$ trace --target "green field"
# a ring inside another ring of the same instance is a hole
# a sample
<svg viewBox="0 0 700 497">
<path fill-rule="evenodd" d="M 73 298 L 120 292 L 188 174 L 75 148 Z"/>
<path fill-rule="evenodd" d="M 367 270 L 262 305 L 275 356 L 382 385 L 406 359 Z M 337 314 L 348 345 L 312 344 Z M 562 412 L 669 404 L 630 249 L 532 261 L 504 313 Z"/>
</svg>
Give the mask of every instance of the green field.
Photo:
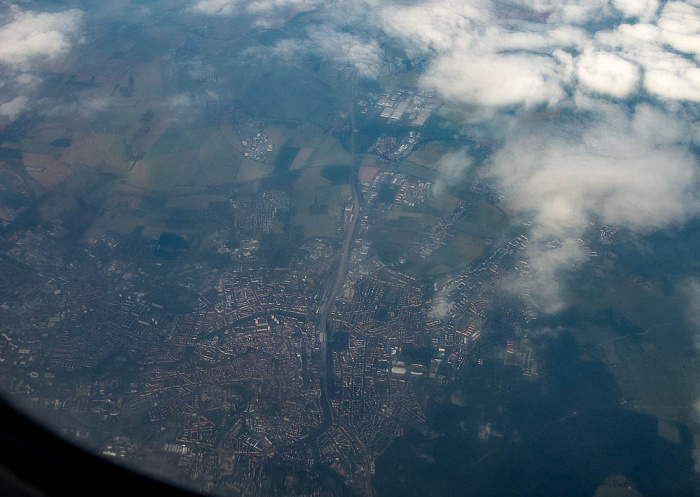
<svg viewBox="0 0 700 497">
<path fill-rule="evenodd" d="M 686 319 L 687 296 L 681 289 L 667 295 L 661 282 L 648 282 L 644 285 L 637 282 L 632 274 L 606 266 L 606 271 L 592 273 L 575 282 L 572 291 L 578 307 L 586 316 L 612 312 L 615 320 L 579 319 L 572 329 L 587 355 L 602 360 L 617 377 L 623 397 L 636 405 L 637 409 L 667 421 L 686 422 L 696 419 L 695 408 L 696 393 L 692 379 L 700 376 L 700 366 L 694 356 L 693 350 L 695 331 Z M 632 326 L 621 326 L 621 320 L 626 320 Z M 600 293 L 599 288 L 607 288 L 606 292 Z"/>
<path fill-rule="evenodd" d="M 427 258 L 416 265 L 415 275 L 433 276 L 447 272 L 459 266 L 469 264 L 479 257 L 490 244 L 487 240 L 465 236 L 456 236 L 451 240 L 449 244 L 436 250 Z"/>
<path fill-rule="evenodd" d="M 234 182 L 236 178 L 242 159 L 242 154 L 231 146 L 219 130 L 213 130 L 201 146 L 195 159 L 183 174 L 178 183 L 182 186 L 215 186 Z"/>
<path fill-rule="evenodd" d="M 412 207 L 396 204 L 391 205 L 388 209 L 378 211 L 383 213 L 377 224 L 370 233 L 375 248 L 383 263 L 392 263 L 401 256 L 407 260 L 403 270 L 414 276 L 430 277 L 446 273 L 456 268 L 470 263 L 482 255 L 495 239 L 503 235 L 509 224 L 508 218 L 496 207 L 482 199 L 476 199 L 463 217 L 456 222 L 454 228 L 455 233 L 447 245 L 437 248 L 426 259 L 417 254 L 416 246 L 425 240 L 425 231 L 435 225 L 454 208 L 458 199 L 446 194 L 437 198 L 433 197 L 423 204 Z M 387 187 L 383 193 L 387 201 L 394 198 L 391 189 Z"/>
<path fill-rule="evenodd" d="M 314 167 L 338 164 L 349 164 L 351 161 L 351 156 L 345 149 L 337 138 L 330 136 L 326 136 L 326 138 L 319 144 L 311 158 L 309 164 L 310 167 Z"/>
<path fill-rule="evenodd" d="M 504 235 L 509 226 L 509 220 L 505 213 L 497 207 L 483 199 L 476 198 L 473 203 L 467 214 L 456 222 L 454 228 L 456 233 L 463 235 L 487 239 L 494 240 Z"/>
<path fill-rule="evenodd" d="M 166 192 L 172 191 L 191 166 L 198 155 L 202 146 L 206 143 L 212 130 L 211 128 L 191 128 L 175 122 L 154 144 L 143 160 L 139 161 L 129 174 L 127 180 L 129 184 L 150 190 Z"/>
<path fill-rule="evenodd" d="M 290 167 L 294 161 L 300 149 L 296 147 L 284 146 L 280 151 L 274 161 L 274 172 L 286 172 Z"/>
<path fill-rule="evenodd" d="M 265 177 L 273 172 L 273 167 L 250 159 L 244 158 L 241 163 L 236 178 L 236 182 L 240 183 L 257 180 Z"/>
<path fill-rule="evenodd" d="M 321 173 L 321 177 L 330 180 L 333 185 L 344 185 L 350 183 L 350 166 L 344 165 L 331 165 L 327 166 L 324 166 Z"/>
<path fill-rule="evenodd" d="M 409 161 L 418 165 L 431 168 L 446 154 L 455 151 L 455 148 L 445 141 L 436 140 L 434 141 L 430 141 L 407 157 Z"/>
<path fill-rule="evenodd" d="M 317 186 L 294 190 L 294 204 L 296 210 L 293 223 L 303 225 L 304 229 L 304 238 L 317 237 L 329 237 L 333 238 L 337 236 L 337 217 L 340 213 L 342 204 L 349 198 L 351 193 L 349 185 L 333 185 L 329 186 Z"/>
</svg>

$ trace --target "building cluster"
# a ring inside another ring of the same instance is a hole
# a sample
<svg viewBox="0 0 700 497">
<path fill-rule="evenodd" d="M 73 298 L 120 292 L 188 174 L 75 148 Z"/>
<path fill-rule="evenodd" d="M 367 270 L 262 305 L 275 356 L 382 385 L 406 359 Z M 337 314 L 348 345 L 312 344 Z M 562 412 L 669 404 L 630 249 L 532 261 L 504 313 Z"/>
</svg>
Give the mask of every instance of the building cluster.
<svg viewBox="0 0 700 497">
<path fill-rule="evenodd" d="M 619 228 L 611 227 L 604 226 L 600 228 L 599 235 L 599 240 L 601 244 L 606 245 L 611 245 L 614 240 L 614 236 L 617 232 Z"/>
<path fill-rule="evenodd" d="M 269 138 L 265 131 L 265 121 L 254 118 L 244 113 L 239 106 L 235 106 L 235 110 L 229 110 L 225 115 L 232 128 L 240 138 L 244 157 L 253 160 L 260 162 L 264 162 L 274 150 L 274 145 L 269 142 Z M 219 113 L 223 112 L 219 109 Z"/>
<path fill-rule="evenodd" d="M 467 211 L 471 205 L 463 201 L 459 201 L 453 210 L 443 217 L 435 225 L 428 227 L 425 231 L 423 240 L 417 244 L 416 251 L 422 258 L 428 258 L 435 250 L 448 244 L 454 235 L 454 225 Z"/>
<path fill-rule="evenodd" d="M 422 90 L 417 92 L 409 90 L 395 90 L 384 92 L 378 99 L 375 105 L 381 109 L 380 117 L 388 120 L 391 122 L 399 122 L 403 120 L 408 124 L 419 127 L 423 126 L 427 120 L 437 109 L 440 105 L 440 101 L 433 96 L 432 93 Z"/>
<path fill-rule="evenodd" d="M 329 459 L 350 484 L 362 480 L 367 471 L 373 471 L 375 457 L 407 426 L 422 426 L 425 414 L 411 383 L 420 377 L 391 374 L 391 348 L 423 343 L 421 290 L 412 278 L 384 267 L 364 276 L 357 269 L 366 258 L 370 245 L 359 240 L 355 243 L 357 287 L 349 301 L 338 300 L 331 323 L 335 338 L 349 330 L 346 348 L 333 351 L 334 392 L 329 415 L 323 412 L 316 314 L 319 286 L 315 272 L 250 266 L 222 271 L 184 262 L 168 272 L 153 272 L 154 243 L 137 243 L 131 235 L 108 235 L 87 241 L 79 250 L 65 251 L 65 232 L 58 227 L 20 236 L 0 267 L 0 273 L 22 284 L 8 285 L 4 278 L 1 311 L 14 319 L 5 319 L 0 342 L 4 365 L 1 380 L 20 402 L 68 428 L 70 434 L 92 440 L 104 454 L 143 467 L 156 460 L 182 483 L 204 492 L 215 488 L 249 489 L 261 486 L 269 467 L 286 464 L 313 472 L 314 465 Z M 265 209 L 285 206 L 284 198 L 271 193 L 251 201 Z M 319 240 L 308 249 L 327 252 L 327 242 Z M 29 263 L 34 272 L 25 275 Z M 328 264 L 319 255 L 318 264 Z M 337 433 L 349 433 L 345 440 Z"/>
<path fill-rule="evenodd" d="M 384 159 L 397 161 L 408 157 L 420 140 L 420 133 L 413 131 L 409 131 L 409 135 L 399 141 L 396 137 L 385 135 L 381 135 L 372 146 L 368 149 L 368 153 L 378 156 Z"/>
<path fill-rule="evenodd" d="M 291 205 L 291 197 L 285 192 L 274 190 L 266 190 L 254 195 L 232 195 L 230 201 L 231 206 L 233 213 L 235 226 L 238 232 L 245 234 L 252 234 L 256 235 L 270 233 L 275 227 L 276 223 L 279 223 L 278 214 L 289 212 Z"/>
<path fill-rule="evenodd" d="M 485 341 L 501 339 L 491 321 L 502 278 L 516 275 L 526 283 L 532 272 L 522 253 L 531 241 L 517 229 L 479 260 L 429 283 L 433 288 L 400 270 L 405 261 L 383 264 L 377 255 L 370 237 L 370 205 L 389 210 L 418 207 L 432 195 L 433 183 L 395 171 L 396 163 L 409 155 L 421 138 L 417 130 L 402 139 L 382 135 L 368 151 L 382 167 L 362 188 L 360 211 L 348 199 L 339 218 L 339 233 L 359 221 L 347 253 L 339 256 L 335 240 L 317 238 L 300 241 L 291 262 L 262 261 L 266 242 L 288 235 L 279 218 L 295 209 L 289 193 L 269 189 L 254 193 L 233 192 L 221 208 L 224 225 L 213 237 L 213 250 L 203 255 L 195 250 L 168 260 L 157 257 L 160 245 L 137 230 L 128 234 L 111 233 L 79 242 L 59 221 L 2 240 L 9 247 L 0 259 L 0 383 L 11 396 L 103 454 L 133 465 L 173 475 L 178 482 L 199 491 L 270 495 L 276 469 L 284 468 L 318 477 L 320 467 L 330 468 L 355 490 L 374 473 L 376 458 L 408 428 L 427 434 L 426 413 L 430 389 L 444 395 L 466 364 L 481 364 Z M 240 136 L 246 158 L 263 162 L 273 150 L 262 122 L 248 117 L 235 104 L 222 102 L 207 106 L 212 118 L 229 123 Z M 383 94 L 376 103 L 385 119 L 421 127 L 440 104 L 427 92 L 394 91 Z M 424 259 L 453 239 L 456 224 L 469 211 L 470 203 L 460 200 L 450 212 L 420 232 L 420 240 L 409 247 Z M 507 340 L 503 366 L 519 368 L 524 376 L 535 380 L 539 373 L 538 357 L 522 336 Z M 324 307 L 324 281 L 336 273 L 342 256 L 347 256 L 348 271 L 335 300 Z M 537 313 L 529 306 L 498 317 L 509 325 L 529 323 Z M 610 243 L 615 229 L 601 228 L 599 242 Z M 491 195 L 488 185 L 474 182 L 472 192 Z M 233 232 L 238 239 L 230 244 L 226 232 Z M 318 487 L 305 493 L 320 495 Z M 11 215 L 0 210 L 0 220 Z"/>
<path fill-rule="evenodd" d="M 261 162 L 265 160 L 274 149 L 274 145 L 268 142 L 268 137 L 264 132 L 260 131 L 254 135 L 251 131 L 249 135 L 242 135 L 246 138 L 242 138 L 241 142 L 244 148 L 244 157 Z M 246 131 L 250 131 L 247 128 Z"/>
<path fill-rule="evenodd" d="M 538 375 L 538 362 L 533 348 L 522 341 L 512 339 L 507 341 L 506 354 L 504 360 L 504 365 L 509 366 L 515 366 L 521 369 L 523 376 L 533 378 Z"/>
<path fill-rule="evenodd" d="M 393 195 L 393 203 L 402 204 L 408 207 L 414 207 L 423 203 L 430 197 L 433 187 L 432 182 L 410 176 L 402 173 L 386 170 L 376 174 L 370 183 L 365 184 L 363 190 L 368 202 L 370 202 L 377 198 L 382 188 L 388 187 Z"/>
</svg>

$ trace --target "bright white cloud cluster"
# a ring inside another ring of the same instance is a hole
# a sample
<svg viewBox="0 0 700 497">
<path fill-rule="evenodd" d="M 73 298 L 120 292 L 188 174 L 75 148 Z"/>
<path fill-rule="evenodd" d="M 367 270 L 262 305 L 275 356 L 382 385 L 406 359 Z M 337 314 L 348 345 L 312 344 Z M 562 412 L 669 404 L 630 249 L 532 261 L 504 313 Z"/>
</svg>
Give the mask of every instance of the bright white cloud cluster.
<svg viewBox="0 0 700 497">
<path fill-rule="evenodd" d="M 653 18 L 657 11 L 659 6 L 659 0 L 613 0 L 612 3 L 614 7 L 620 11 L 627 17 L 635 17 L 647 21 Z"/>
<path fill-rule="evenodd" d="M 0 123 L 6 123 L 15 119 L 24 111 L 32 106 L 33 102 L 30 97 L 40 81 L 40 77 L 27 71 L 40 69 L 42 63 L 66 55 L 79 39 L 78 33 L 82 14 L 80 10 L 71 10 L 55 13 L 45 13 L 23 10 L 13 4 L 0 15 L 0 69 L 7 69 L 0 72 L 0 85 L 2 89 L 0 96 Z"/>
<path fill-rule="evenodd" d="M 663 227 L 673 222 L 684 221 L 690 215 L 698 212 L 698 174 L 696 161 L 686 146 L 676 144 L 677 136 L 668 136 L 668 144 L 658 139 L 669 133 L 661 127 L 665 125 L 678 128 L 677 124 L 650 108 L 641 105 L 629 121 L 616 109 L 606 111 L 606 119 L 584 127 L 580 141 L 572 143 L 572 137 L 581 132 L 577 123 L 561 130 L 550 129 L 547 133 L 524 133 L 506 145 L 494 158 L 494 168 L 507 192 L 510 204 L 521 211 L 532 212 L 542 231 L 560 236 L 572 231 L 580 232 L 587 228 L 591 216 L 605 224 L 622 225 L 639 230 Z"/>
<path fill-rule="evenodd" d="M 700 7 L 681 1 L 671 1 L 660 7 L 657 0 L 615 0 L 611 10 L 609 2 L 594 0 L 575 2 L 543 2 L 509 8 L 483 0 L 456 2 L 452 0 L 433 0 L 410 6 L 400 5 L 385 6 L 378 17 L 380 26 L 388 35 L 403 41 L 409 54 L 428 58 L 431 62 L 422 81 L 436 88 L 450 99 L 488 106 L 558 104 L 574 85 L 579 90 L 607 97 L 626 98 L 643 89 L 661 99 L 691 101 L 700 101 L 700 90 L 697 60 L 700 49 Z M 580 27 L 591 22 L 614 21 L 617 15 L 618 27 L 597 32 Z M 571 80 L 572 68 L 576 79 Z"/>
<path fill-rule="evenodd" d="M 564 109 L 573 116 L 586 115 L 585 121 L 572 117 L 567 121 L 517 123 L 517 119 L 503 117 L 497 133 L 506 145 L 492 158 L 491 168 L 511 209 L 533 220 L 533 242 L 529 250 L 531 272 L 538 280 L 537 290 L 552 309 L 557 307 L 559 272 L 584 260 L 587 254 L 578 240 L 594 221 L 624 227 L 643 232 L 683 222 L 699 213 L 697 162 L 687 146 L 700 135 L 690 124 L 693 112 L 684 107 L 700 101 L 700 2 L 696 0 L 547 0 L 500 2 L 493 0 L 348 0 L 325 3 L 320 18 L 327 22 L 308 28 L 306 38 L 278 42 L 276 52 L 288 56 L 308 51 L 357 67 L 361 75 L 376 78 L 388 57 L 368 32 L 386 36 L 403 48 L 408 57 L 422 61 L 425 69 L 419 80 L 420 85 L 438 90 L 446 100 L 468 105 L 475 116 L 506 116 L 502 111 L 547 107 Z M 198 0 L 198 5 L 218 5 L 217 9 L 242 8 L 242 0 Z M 443 163 L 457 166 L 457 175 L 470 167 L 464 154 L 452 154 Z M 625 100 L 648 95 L 662 102 L 626 108 Z M 270 0 L 263 5 L 288 3 L 292 0 Z"/>
<path fill-rule="evenodd" d="M 623 108 L 609 104 L 590 104 L 593 119 L 584 123 L 574 121 L 558 125 L 543 124 L 537 128 L 518 131 L 492 159 L 492 171 L 505 190 L 505 198 L 510 207 L 534 220 L 531 245 L 528 253 L 536 288 L 544 305 L 554 310 L 562 303 L 559 296 L 559 272 L 586 259 L 584 251 L 577 241 L 590 226 L 590 222 L 624 227 L 637 232 L 644 232 L 682 223 L 700 212 L 700 180 L 697 161 L 687 147 L 693 132 L 684 120 L 671 117 L 648 105 L 638 105 L 632 115 L 628 116 Z M 547 243 L 557 239 L 557 244 Z"/>
<path fill-rule="evenodd" d="M 488 26 L 490 19 L 488 2 L 478 0 L 468 1 L 443 0 L 445 1 L 428 2 L 409 7 L 393 6 L 386 7 L 379 12 L 378 20 L 384 30 L 392 37 L 405 40 L 410 54 L 418 54 L 424 52 L 433 51 L 441 54 L 457 48 L 468 49 L 472 40 L 476 35 L 476 31 L 479 26 Z"/>
<path fill-rule="evenodd" d="M 609 100 L 623 101 L 645 93 L 666 102 L 700 102 L 700 69 L 697 62 L 700 49 L 700 11 L 698 2 L 643 0 L 587 0 L 561 2 L 553 0 L 508 5 L 479 0 L 428 0 L 415 5 L 387 5 L 379 16 L 380 27 L 392 37 L 403 41 L 409 55 L 429 61 L 420 83 L 438 90 L 446 99 L 492 110 L 491 117 L 500 110 L 545 106 L 571 109 L 576 116 L 583 110 L 589 116 L 585 122 L 571 118 L 570 122 L 528 123 L 526 130 L 514 125 L 500 133 L 506 144 L 494 157 L 490 167 L 511 209 L 533 220 L 532 244 L 528 250 L 532 278 L 527 290 L 551 311 L 561 307 L 561 272 L 585 261 L 587 253 L 579 240 L 594 221 L 644 232 L 682 223 L 700 212 L 698 165 L 688 146 L 694 134 L 689 124 L 691 117 L 677 114 L 679 106 L 638 105 L 631 114 L 624 104 L 612 105 Z M 607 26 L 596 31 L 591 25 Z"/>
<path fill-rule="evenodd" d="M 587 90 L 616 98 L 626 98 L 637 90 L 640 79 L 640 70 L 636 65 L 614 54 L 604 51 L 587 51 L 578 57 L 577 72 L 577 79 Z"/>
<path fill-rule="evenodd" d="M 454 52 L 449 55 L 439 58 L 422 80 L 426 86 L 439 88 L 442 94 L 449 99 L 460 100 L 487 106 L 503 106 L 522 105 L 529 107 L 542 103 L 555 104 L 565 96 L 561 84 L 566 70 L 555 57 L 532 55 L 492 54 L 480 55 L 469 53 Z"/>
<path fill-rule="evenodd" d="M 354 34 L 336 31 L 329 27 L 325 26 L 308 31 L 312 49 L 329 58 L 354 66 L 363 77 L 376 77 L 380 73 L 382 62 L 382 52 L 375 40 L 364 41 Z"/>
<path fill-rule="evenodd" d="M 78 31 L 82 15 L 81 11 L 75 9 L 57 13 L 38 13 L 30 11 L 24 11 L 16 6 L 12 6 L 5 17 L 0 20 L 0 62 L 15 68 L 24 69 L 29 64 L 37 60 L 49 60 L 66 53 L 77 39 Z"/>
<path fill-rule="evenodd" d="M 644 90 L 661 99 L 700 102 L 700 69 L 698 65 L 700 46 L 700 10 L 697 6 L 680 2 L 669 2 L 663 8 L 657 23 L 622 24 L 613 30 L 597 33 L 594 41 L 596 45 L 619 55 L 641 67 L 644 74 L 642 83 Z M 674 50 L 668 51 L 669 45 Z"/>
<path fill-rule="evenodd" d="M 523 105 L 556 104 L 564 98 L 573 72 L 573 58 L 562 49 L 582 49 L 589 35 L 581 28 L 567 24 L 548 25 L 540 22 L 527 23 L 517 17 L 533 16 L 540 19 L 548 15 L 546 6 L 541 6 L 541 12 L 531 10 L 505 11 L 497 9 L 494 4 L 480 0 L 461 2 L 450 0 L 435 0 L 412 6 L 388 6 L 379 14 L 379 21 L 383 30 L 392 37 L 403 41 L 409 54 L 416 56 L 428 56 L 432 61 L 422 80 L 424 85 L 437 88 L 449 99 L 493 107 Z"/>
<path fill-rule="evenodd" d="M 662 40 L 678 51 L 694 55 L 697 59 L 700 54 L 700 7 L 679 1 L 673 2 L 669 2 L 665 5 L 658 21 L 658 25 L 661 30 L 662 36 Z"/>
</svg>

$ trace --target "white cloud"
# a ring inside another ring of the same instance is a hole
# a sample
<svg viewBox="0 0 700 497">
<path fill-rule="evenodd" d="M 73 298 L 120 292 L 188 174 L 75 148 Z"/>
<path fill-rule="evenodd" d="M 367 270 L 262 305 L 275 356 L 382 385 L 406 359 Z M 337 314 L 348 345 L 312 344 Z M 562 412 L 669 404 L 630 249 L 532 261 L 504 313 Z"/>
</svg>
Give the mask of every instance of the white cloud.
<svg viewBox="0 0 700 497">
<path fill-rule="evenodd" d="M 666 50 L 666 44 L 671 44 L 670 40 L 675 40 L 676 50 L 685 52 L 691 55 L 700 50 L 700 36 L 687 34 L 681 35 L 671 30 L 672 24 L 659 22 L 659 26 L 642 22 L 634 25 L 623 24 L 612 30 L 598 33 L 595 38 L 596 43 L 610 52 L 619 54 L 626 59 L 636 62 L 643 70 L 642 85 L 646 91 L 662 99 L 700 102 L 700 70 L 696 61 Z M 696 36 L 697 42 L 692 40 Z"/>
<path fill-rule="evenodd" d="M 471 104 L 494 107 L 561 103 L 569 93 L 572 67 L 576 68 L 576 82 L 586 90 L 604 97 L 623 98 L 632 96 L 642 89 L 664 100 L 699 101 L 698 68 L 695 62 L 675 52 L 700 57 L 700 9 L 696 4 L 677 1 L 668 2 L 659 10 L 659 0 L 614 0 L 612 6 L 629 18 L 638 18 L 638 23 L 627 22 L 606 30 L 588 31 L 578 26 L 593 22 L 621 22 L 608 0 L 589 0 L 571 1 L 548 0 L 508 7 L 486 0 L 431 0 L 408 6 L 389 3 L 379 10 L 376 22 L 388 35 L 403 42 L 409 56 L 426 58 L 430 64 L 421 82 L 441 91 L 446 98 Z"/>
<path fill-rule="evenodd" d="M 624 98 L 629 96 L 637 89 L 640 79 L 640 75 L 638 67 L 622 58 L 609 52 L 588 50 L 577 58 L 577 73 L 578 81 L 591 91 L 617 98 Z"/>
<path fill-rule="evenodd" d="M 611 106 L 598 111 L 598 120 L 584 126 L 574 123 L 554 129 L 527 131 L 511 140 L 493 159 L 494 170 L 509 194 L 509 201 L 516 210 L 532 212 L 542 231 L 560 236 L 585 230 L 592 216 L 605 224 L 622 225 L 639 230 L 659 228 L 674 222 L 682 222 L 698 212 L 698 174 L 696 161 L 684 145 L 690 138 L 690 131 L 681 123 L 645 105 L 639 105 L 631 118 L 626 117 L 622 109 Z"/>
<path fill-rule="evenodd" d="M 613 6 L 628 17 L 635 17 L 646 21 L 652 19 L 655 15 L 659 6 L 659 0 L 612 0 Z"/>
<path fill-rule="evenodd" d="M 249 3 L 246 9 L 249 12 L 259 12 L 266 13 L 274 10 L 278 8 L 288 7 L 289 6 L 300 7 L 311 4 L 311 2 L 307 0 L 256 0 Z"/>
<path fill-rule="evenodd" d="M 433 298 L 433 303 L 428 312 L 431 319 L 443 319 L 448 317 L 453 308 L 453 304 L 448 299 L 444 292 L 441 292 Z"/>
<path fill-rule="evenodd" d="M 82 12 L 76 9 L 55 13 L 38 13 L 30 11 L 22 11 L 18 6 L 12 6 L 4 17 L 0 20 L 3 24 L 0 28 L 0 62 L 15 68 L 25 68 L 29 64 L 38 60 L 50 60 L 68 52 L 78 36 L 78 30 L 82 16 Z"/>
<path fill-rule="evenodd" d="M 700 69 L 697 65 L 682 57 L 668 54 L 666 57 L 646 62 L 645 88 L 651 93 L 665 99 L 682 100 L 700 102 Z"/>
<path fill-rule="evenodd" d="M 0 105 L 0 117 L 5 118 L 12 120 L 16 118 L 27 106 L 28 98 L 24 96 L 19 96 L 11 100 Z"/>
<path fill-rule="evenodd" d="M 675 1 L 666 3 L 657 24 L 661 30 L 661 37 L 664 42 L 681 52 L 693 55 L 697 58 L 700 57 L 700 8 L 684 2 Z"/>
<path fill-rule="evenodd" d="M 381 70 L 383 52 L 375 40 L 364 41 L 354 34 L 336 31 L 329 27 L 323 27 L 309 30 L 312 47 L 318 53 L 335 60 L 352 65 L 358 70 L 359 74 L 365 77 L 377 77 Z"/>
<path fill-rule="evenodd" d="M 519 51 L 527 50 L 541 53 L 545 52 L 550 53 L 559 48 L 572 48 L 583 49 L 585 44 L 589 37 L 586 31 L 575 26 L 564 25 L 552 29 L 539 26 L 531 27 L 527 30 L 517 31 L 506 30 L 499 27 L 488 27 L 482 42 L 493 51 L 504 51 L 508 50 Z"/>
<path fill-rule="evenodd" d="M 554 104 L 562 100 L 565 95 L 562 85 L 563 78 L 567 73 L 566 68 L 556 58 L 531 54 L 480 54 L 456 51 L 439 58 L 432 64 L 421 80 L 424 86 L 438 89 L 446 98 L 486 106 L 505 106 L 522 105 L 528 108 L 543 103 Z"/>
<path fill-rule="evenodd" d="M 610 16 L 610 5 L 608 0 L 557 0 L 549 2 L 544 1 L 538 10 L 544 10 L 546 4 L 551 13 L 547 22 L 556 22 L 576 24 L 582 24 L 589 21 L 603 19 Z"/>
<path fill-rule="evenodd" d="M 586 251 L 577 241 L 589 228 L 592 222 L 626 227 L 635 232 L 643 233 L 683 223 L 700 212 L 700 178 L 696 160 L 687 147 L 692 131 L 685 122 L 646 105 L 639 105 L 631 116 L 627 116 L 624 109 L 610 104 L 598 105 L 591 110 L 595 117 L 589 121 L 548 124 L 517 131 L 491 161 L 492 172 L 504 188 L 506 202 L 510 208 L 529 217 L 534 223 L 527 253 L 530 263 L 531 281 L 527 284 L 546 309 L 556 310 L 563 304 L 559 286 L 562 272 L 586 260 Z"/>
<path fill-rule="evenodd" d="M 381 10 L 379 14 L 379 22 L 383 29 L 391 36 L 405 41 L 411 54 L 432 51 L 443 53 L 457 47 L 468 48 L 471 38 L 476 35 L 477 28 L 488 24 L 490 20 L 489 5 L 487 1 L 461 1 L 445 0 L 424 3 L 409 7 L 392 5 Z"/>
</svg>

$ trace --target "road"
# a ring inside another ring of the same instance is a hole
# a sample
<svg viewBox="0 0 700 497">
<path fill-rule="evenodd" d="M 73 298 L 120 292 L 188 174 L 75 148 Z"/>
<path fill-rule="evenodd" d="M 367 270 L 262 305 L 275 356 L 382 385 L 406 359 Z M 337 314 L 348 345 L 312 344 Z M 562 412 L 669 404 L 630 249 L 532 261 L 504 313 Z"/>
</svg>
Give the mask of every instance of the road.
<svg viewBox="0 0 700 497">
<path fill-rule="evenodd" d="M 357 133 L 355 115 L 356 87 L 356 75 L 354 71 L 350 78 L 350 109 L 351 141 L 350 145 L 351 159 L 351 174 L 350 180 L 352 195 L 352 208 L 350 221 L 346 227 L 344 239 L 339 254 L 337 266 L 333 268 L 336 272 L 326 282 L 321 293 L 319 308 L 319 332 L 323 367 L 322 372 L 322 391 L 324 414 L 324 425 L 328 425 L 332 422 L 331 415 L 332 370 L 329 363 L 328 344 L 330 338 L 328 332 L 328 325 L 333 307 L 346 279 L 351 245 L 356 233 L 360 210 L 359 169 L 356 150 Z M 372 460 L 369 450 L 358 434 L 355 438 L 363 453 L 365 471 L 364 496 L 369 497 L 373 495 L 370 467 Z M 356 433 L 356 429 L 351 431 Z"/>
<path fill-rule="evenodd" d="M 323 366 L 323 379 L 322 384 L 326 401 L 330 410 L 331 375 L 329 371 L 328 354 L 328 329 L 327 325 L 336 299 L 342 288 L 346 278 L 350 247 L 356 231 L 360 208 L 359 193 L 359 178 L 356 148 L 356 137 L 354 103 L 355 99 L 355 73 L 353 72 L 351 79 L 351 100 L 350 107 L 351 129 L 351 176 L 352 206 L 351 219 L 345 231 L 345 237 L 339 255 L 339 259 L 333 279 L 327 280 L 321 293 L 321 301 L 319 305 L 319 334 L 321 342 L 321 347 Z"/>
</svg>

